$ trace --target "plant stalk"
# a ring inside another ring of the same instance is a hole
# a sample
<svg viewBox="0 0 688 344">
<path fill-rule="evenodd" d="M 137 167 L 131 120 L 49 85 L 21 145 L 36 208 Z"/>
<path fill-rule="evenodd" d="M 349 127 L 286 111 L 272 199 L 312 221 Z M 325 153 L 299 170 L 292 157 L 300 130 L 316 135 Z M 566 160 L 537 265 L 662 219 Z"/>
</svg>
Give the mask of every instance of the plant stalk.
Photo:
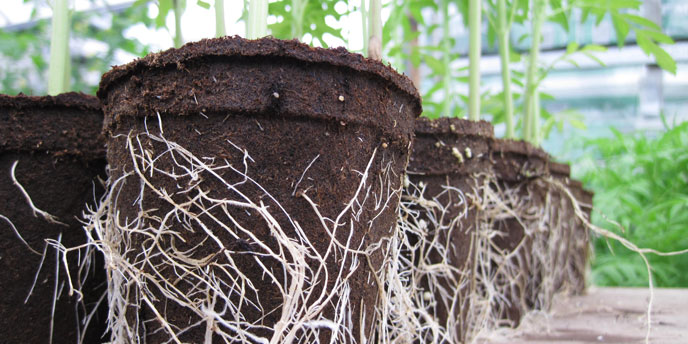
<svg viewBox="0 0 688 344">
<path fill-rule="evenodd" d="M 506 126 L 506 138 L 511 139 L 515 138 L 514 113 L 513 96 L 511 88 L 510 55 L 510 24 L 507 19 L 506 0 L 498 0 L 498 26 L 497 31 L 499 43 L 499 48 L 501 67 L 502 85 L 503 83 L 504 110 Z"/>
<path fill-rule="evenodd" d="M 182 8 L 182 0 L 173 0 L 174 10 L 175 23 L 175 27 L 174 44 L 175 48 L 178 48 L 182 46 L 183 42 L 181 26 L 181 18 L 183 9 Z"/>
<path fill-rule="evenodd" d="M 268 5 L 268 0 L 250 0 L 249 7 L 248 28 L 247 37 L 250 39 L 257 39 L 263 37 L 267 35 L 267 27 Z"/>
<path fill-rule="evenodd" d="M 444 68 L 443 82 L 444 84 L 444 100 L 442 113 L 444 117 L 451 117 L 451 106 L 452 102 L 451 85 L 450 65 L 451 61 L 450 52 L 451 54 L 449 23 L 450 25 L 449 6 L 449 0 L 442 0 L 442 12 L 443 10 L 442 25 L 443 32 L 442 41 L 442 61 Z"/>
<path fill-rule="evenodd" d="M 361 0 L 361 14 L 362 22 L 363 44 L 363 50 L 362 52 L 364 56 L 368 56 L 368 41 L 369 37 L 368 24 L 368 12 L 366 8 L 366 0 Z"/>
<path fill-rule="evenodd" d="M 480 70 L 481 48 L 481 0 L 470 0 L 469 3 L 469 119 L 475 121 L 480 120 Z"/>
<path fill-rule="evenodd" d="M 369 27 L 368 56 L 370 59 L 381 60 L 382 56 L 382 35 L 381 0 L 370 0 Z"/>
<path fill-rule="evenodd" d="M 305 6 L 307 2 L 306 0 L 292 0 L 292 17 L 293 17 L 291 25 L 292 31 L 292 38 L 300 40 L 303 35 L 303 24 L 305 12 Z"/>
<path fill-rule="evenodd" d="M 533 13 L 532 24 L 532 42 L 529 56 L 526 85 L 524 109 L 525 113 L 524 127 L 524 139 L 535 144 L 536 139 L 535 134 L 535 122 L 540 120 L 536 116 L 534 104 L 534 96 L 537 90 L 538 67 L 537 66 L 542 35 L 541 29 L 545 18 L 545 14 L 546 0 L 535 0 L 532 9 Z"/>
<path fill-rule="evenodd" d="M 226 36 L 225 20 L 224 11 L 224 0 L 215 0 L 215 8 L 216 30 L 216 37 Z"/>
<path fill-rule="evenodd" d="M 533 143 L 538 146 L 541 144 L 542 136 L 541 138 L 540 131 L 541 105 L 540 98 L 540 92 L 536 90 L 533 95 L 533 111 L 535 120 L 533 123 L 533 139 L 534 137 Z"/>
<path fill-rule="evenodd" d="M 53 10 L 50 56 L 48 87 L 48 94 L 55 95 L 62 93 L 69 89 L 69 79 L 70 73 L 69 58 L 70 54 L 69 49 L 69 25 L 70 27 L 69 15 L 68 0 L 55 0 Z"/>
</svg>

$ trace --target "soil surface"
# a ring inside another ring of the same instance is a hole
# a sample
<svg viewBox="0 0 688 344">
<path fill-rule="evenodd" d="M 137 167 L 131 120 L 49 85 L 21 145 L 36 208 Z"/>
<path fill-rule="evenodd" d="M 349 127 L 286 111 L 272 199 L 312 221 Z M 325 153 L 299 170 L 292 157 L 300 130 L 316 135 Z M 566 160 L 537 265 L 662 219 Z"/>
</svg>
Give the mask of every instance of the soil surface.
<svg viewBox="0 0 688 344">
<path fill-rule="evenodd" d="M 330 237 L 303 194 L 313 200 L 323 217 L 334 220 L 354 196 L 361 181 L 361 175 L 370 163 L 364 191 L 357 198 L 354 215 L 351 210 L 344 213 L 336 238 L 362 250 L 393 234 L 402 175 L 407 163 L 414 118 L 420 114 L 420 100 L 410 81 L 382 64 L 345 51 L 312 48 L 297 42 L 266 38 L 253 41 L 228 37 L 192 43 L 138 60 L 128 65 L 115 68 L 104 76 L 98 95 L 103 101 L 109 135 L 108 152 L 111 179 L 133 169 L 132 159 L 126 146 L 127 135 L 136 139 L 151 157 L 160 156 L 149 179 L 156 189 L 164 189 L 176 203 L 190 200 L 184 191 L 191 183 L 214 199 L 242 200 L 241 193 L 248 199 L 265 204 L 287 235 L 295 240 L 298 236 L 292 221 L 296 221 L 321 255 L 329 248 Z M 186 241 L 175 245 L 193 258 L 199 259 L 229 249 L 230 255 L 217 255 L 217 264 L 226 264 L 229 256 L 260 292 L 247 294 L 244 300 L 231 296 L 247 321 L 264 327 L 252 333 L 270 338 L 284 302 L 277 287 L 266 275 L 264 265 L 279 280 L 289 280 L 295 276 L 284 276 L 279 262 L 261 256 L 265 251 L 243 232 L 238 238 L 216 225 L 208 226 L 221 243 L 211 242 L 203 230 L 176 218 L 168 226 Z M 377 286 L 365 257 L 357 253 L 358 264 L 352 269 L 350 253 L 346 262 L 330 255 L 326 265 L 329 276 L 336 276 L 343 263 L 351 288 L 347 309 L 353 324 L 345 341 L 357 342 L 360 332 L 372 339 L 373 325 L 372 310 L 378 302 Z M 173 210 L 173 205 L 154 194 L 148 186 L 141 191 L 140 179 L 135 176 L 125 180 L 115 206 L 122 218 L 136 218 L 141 208 L 147 212 L 146 225 L 157 225 L 155 218 Z M 220 165 L 229 164 L 238 170 L 218 170 L 215 175 L 202 171 L 195 182 L 188 177 L 174 178 L 161 172 L 179 170 L 179 164 L 165 154 L 167 146 L 144 133 L 148 132 L 179 144 L 200 159 Z M 218 207 L 198 217 L 205 223 L 212 223 L 210 215 L 230 224 L 229 216 L 272 249 L 278 248 L 271 230 L 256 212 L 228 206 L 226 212 Z M 188 327 L 199 320 L 198 316 L 166 298 L 160 291 L 154 289 L 155 305 L 172 325 L 189 329 L 178 337 L 184 342 L 203 342 L 207 323 Z M 128 316 L 131 324 L 136 316 L 142 320 L 138 333 L 150 343 L 165 343 L 170 337 L 159 325 L 150 307 L 143 307 Z M 193 297 L 204 297 L 194 291 L 196 279 L 189 277 L 179 281 L 177 288 Z M 134 236 L 128 248 L 133 249 L 132 258 L 148 245 L 145 236 Z M 325 283 L 322 277 L 310 282 L 316 292 L 333 285 L 333 277 Z M 379 268 L 385 251 L 377 249 L 370 256 L 370 265 Z M 176 280 L 175 270 L 162 269 L 160 278 Z M 321 314 L 332 318 L 337 298 Z M 217 275 L 229 281 L 237 276 L 217 269 Z M 243 172 L 253 180 L 246 183 Z M 216 311 L 222 311 L 224 305 L 217 304 Z M 212 342 L 222 342 L 216 334 Z M 163 242 L 164 248 L 172 242 Z"/>
<path fill-rule="evenodd" d="M 54 343 L 75 343 L 78 339 L 78 333 L 83 327 L 76 319 L 84 315 L 84 306 L 90 311 L 105 292 L 105 275 L 101 261 L 93 263 L 84 290 L 84 305 L 78 304 L 76 296 L 69 297 L 64 265 L 56 260 L 57 250 L 46 245 L 45 239 L 57 240 L 61 233 L 61 243 L 67 247 L 74 247 L 86 243 L 79 219 L 87 203 L 93 205 L 102 192 L 94 178 L 104 177 L 105 163 L 103 140 L 99 136 L 102 125 L 102 116 L 97 98 L 75 93 L 67 93 L 56 97 L 0 96 L 0 197 L 0 214 L 9 220 L 29 246 L 38 253 L 32 252 L 17 236 L 12 226 L 7 220 L 0 218 L 0 313 L 0 343 L 46 343 L 51 337 L 50 329 L 52 320 L 52 339 Z M 92 319 L 83 343 L 100 343 L 105 332 L 107 309 L 102 306 Z M 11 179 L 11 168 L 16 163 L 15 177 L 31 198 L 36 207 L 56 217 L 63 224 L 52 224 L 41 218 L 34 216 L 25 197 Z M 76 282 L 78 260 L 76 252 L 69 257 L 71 278 Z M 58 295 L 54 315 L 52 311 L 54 295 Z M 56 282 L 56 268 L 60 272 Z"/>
<path fill-rule="evenodd" d="M 468 271 L 472 271 L 471 246 L 472 238 L 476 233 L 478 207 L 471 201 L 482 196 L 477 194 L 478 187 L 490 170 L 489 151 L 489 140 L 493 138 L 493 126 L 484 120 L 478 122 L 455 118 L 442 118 L 435 120 L 421 118 L 416 121 L 415 139 L 408 169 L 409 180 L 415 186 L 405 190 L 406 195 L 413 196 L 424 188 L 422 198 L 437 201 L 449 210 L 443 214 L 436 213 L 428 214 L 429 209 L 419 208 L 422 217 L 433 227 L 433 219 L 439 219 L 441 223 L 430 229 L 428 241 L 432 241 L 432 237 L 437 237 L 442 246 L 451 247 L 448 260 L 451 265 L 466 273 L 465 277 L 471 279 Z M 432 311 L 442 324 L 446 324 L 450 316 L 458 318 L 456 332 L 463 341 L 466 334 L 467 326 L 466 315 L 470 306 L 467 299 L 470 283 L 464 283 L 465 287 L 453 303 L 442 302 L 439 291 L 435 291 L 436 306 Z M 456 284 L 449 279 L 438 278 L 444 289 L 452 291 Z M 440 263 L 444 257 L 438 252 L 430 251 L 429 256 L 433 263 Z M 458 309 L 458 314 L 449 315 L 451 307 Z M 461 192 L 448 191 L 447 187 L 455 188 Z M 466 214 L 456 221 L 462 213 Z"/>
</svg>

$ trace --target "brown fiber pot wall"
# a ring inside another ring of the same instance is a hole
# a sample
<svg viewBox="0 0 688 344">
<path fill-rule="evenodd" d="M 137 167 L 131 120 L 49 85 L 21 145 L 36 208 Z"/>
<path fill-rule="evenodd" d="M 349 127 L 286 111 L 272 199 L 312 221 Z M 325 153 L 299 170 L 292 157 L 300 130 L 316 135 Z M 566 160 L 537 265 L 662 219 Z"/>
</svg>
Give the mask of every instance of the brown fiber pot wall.
<svg viewBox="0 0 688 344">
<path fill-rule="evenodd" d="M 430 236 L 437 239 L 440 246 L 450 247 L 447 258 L 449 264 L 462 272 L 451 278 L 438 277 L 439 288 L 447 290 L 455 290 L 459 274 L 469 280 L 473 269 L 472 255 L 474 251 L 471 244 L 476 233 L 479 207 L 471 201 L 480 195 L 476 194 L 479 185 L 490 170 L 489 151 L 489 142 L 493 137 L 493 126 L 484 120 L 478 122 L 455 118 L 442 118 L 434 120 L 421 118 L 416 121 L 415 138 L 407 173 L 413 189 L 405 189 L 405 193 L 412 197 L 423 189 L 422 198 L 429 200 L 435 200 L 447 209 L 446 213 L 428 214 L 438 209 L 419 208 L 421 215 L 431 226 L 428 230 Z M 443 300 L 439 292 L 423 282 L 435 294 L 432 312 L 442 326 L 452 322 L 447 318 L 453 318 L 457 328 L 448 330 L 459 340 L 465 340 L 468 325 L 466 317 L 470 306 L 467 297 L 473 284 L 468 281 L 461 283 L 463 289 L 458 292 L 458 298 L 453 300 Z M 430 248 L 428 256 L 432 263 L 440 263 L 445 257 Z M 431 218 L 440 219 L 441 224 L 433 224 Z M 452 187 L 461 191 L 463 195 L 455 191 L 451 191 L 446 187 Z M 455 314 L 450 314 L 452 307 L 456 310 Z M 459 217 L 464 212 L 465 216 Z"/>
<path fill-rule="evenodd" d="M 330 226 L 351 199 L 356 198 L 352 210 L 341 214 L 335 237 L 358 251 L 372 250 L 367 259 L 362 253 L 348 254 L 346 265 L 355 257 L 358 263 L 345 270 L 350 287 L 349 300 L 343 306 L 352 320 L 337 342 L 358 342 L 361 332 L 371 339 L 374 331 L 373 309 L 378 301 L 378 288 L 370 268 L 380 268 L 385 251 L 371 248 L 393 234 L 403 172 L 407 164 L 414 119 L 421 113 L 420 99 L 411 81 L 380 63 L 342 49 L 326 50 L 299 43 L 266 38 L 253 41 L 228 37 L 197 42 L 146 57 L 106 73 L 98 93 L 103 102 L 109 136 L 108 153 L 111 181 L 134 169 L 126 137 L 133 138 L 151 157 L 160 156 L 155 162 L 157 169 L 169 171 L 183 162 L 172 160 L 165 152 L 169 146 L 150 137 L 145 131 L 179 144 L 200 159 L 233 166 L 238 170 L 220 169 L 213 175 L 202 170 L 195 181 L 151 171 L 151 186 L 166 191 L 175 202 L 189 201 L 184 191 L 191 185 L 216 200 L 247 199 L 265 204 L 290 239 L 300 240 L 294 223 L 298 223 L 319 254 L 333 251 L 325 226 Z M 246 322 L 262 327 L 251 333 L 270 339 L 284 303 L 275 284 L 266 275 L 265 268 L 279 280 L 290 280 L 295 276 L 284 276 L 280 263 L 260 255 L 267 250 L 244 232 L 234 236 L 217 224 L 208 228 L 218 240 L 210 240 L 205 232 L 183 218 L 171 218 L 167 228 L 185 241 L 175 246 L 195 260 L 215 256 L 213 265 L 226 264 L 231 258 L 259 292 L 246 294 L 240 301 L 228 287 L 231 301 L 243 309 L 225 313 L 225 318 L 231 320 L 240 312 Z M 141 185 L 141 175 L 124 178 L 114 206 L 122 218 L 135 218 L 142 209 L 154 218 L 174 210 L 171 203 Z M 162 316 L 174 327 L 188 329 L 179 335 L 180 341 L 203 342 L 208 324 L 193 325 L 199 317 L 152 287 L 153 306 L 163 311 Z M 237 222 L 226 224 L 232 228 L 242 225 L 272 250 L 278 247 L 272 231 L 254 212 L 244 209 L 215 207 L 197 218 L 207 222 L 210 215 L 224 219 L 230 216 Z M 166 343 L 171 335 L 161 327 L 149 305 L 130 308 L 125 316 L 131 326 L 137 317 L 141 320 L 132 331 L 149 343 Z M 133 261 L 147 246 L 146 235 L 133 235 L 125 247 Z M 198 280 L 191 277 L 176 282 L 175 287 L 192 297 L 203 298 L 194 288 Z M 326 266 L 328 276 L 337 276 L 342 256 L 329 256 Z M 323 275 L 306 283 L 318 291 L 332 286 L 333 277 L 325 283 Z M 335 315 L 336 296 L 319 314 L 327 318 Z M 160 280 L 178 280 L 174 270 L 159 271 Z M 217 271 L 218 278 L 230 282 L 237 274 Z M 303 195 L 311 199 L 326 222 L 319 219 Z M 355 196 L 366 169 L 364 191 Z M 131 335 L 112 339 L 129 343 Z M 216 323 L 221 331 L 232 333 L 224 324 Z M 211 335 L 213 342 L 225 342 L 215 333 Z M 319 333 L 321 340 L 328 340 L 330 332 Z M 172 243 L 165 241 L 160 246 L 167 250 Z M 152 272 L 151 266 L 141 266 L 142 271 Z M 217 303 L 214 310 L 221 311 L 223 306 Z M 238 338 L 224 340 L 242 342 Z"/>
<path fill-rule="evenodd" d="M 76 343 L 83 326 L 76 319 L 84 316 L 82 307 L 77 313 L 77 297 L 68 295 L 64 266 L 56 261 L 56 249 L 46 246 L 46 239 L 57 239 L 60 234 L 62 244 L 70 248 L 86 243 L 79 219 L 87 203 L 94 204 L 101 190 L 94 189 L 95 178 L 104 175 L 105 155 L 103 142 L 99 135 L 102 125 L 102 116 L 98 100 L 94 97 L 75 93 L 68 93 L 52 97 L 8 96 L 0 94 L 0 200 L 0 249 L 0 343 L 47 343 L 51 337 L 54 343 Z M 90 311 L 104 292 L 105 277 L 102 267 L 92 263 L 91 269 L 98 272 L 89 274 L 89 282 L 84 287 L 84 304 Z M 104 333 L 106 309 L 101 307 L 91 322 L 83 343 L 99 343 Z M 15 177 L 28 194 L 36 207 L 56 217 L 63 225 L 50 223 L 34 214 L 25 197 L 11 177 L 11 170 L 16 162 Z M 69 256 L 70 272 L 75 283 L 77 279 L 77 253 Z M 15 233 L 14 228 L 32 249 L 39 253 L 32 252 Z M 54 292 L 58 298 L 52 315 Z M 56 291 L 56 268 L 59 272 Z M 53 330 L 50 334 L 51 318 Z"/>
<path fill-rule="evenodd" d="M 520 209 L 521 222 L 512 217 L 495 221 L 495 229 L 503 235 L 497 236 L 494 242 L 501 249 L 511 253 L 518 248 L 521 253 L 512 257 L 513 264 L 522 272 L 514 277 L 516 283 L 512 285 L 506 296 L 510 303 L 501 306 L 497 312 L 500 317 L 513 323 L 518 324 L 525 311 L 534 307 L 532 295 L 537 295 L 538 286 L 542 280 L 538 272 L 532 268 L 533 260 L 532 251 L 535 233 L 545 203 L 546 191 L 538 182 L 539 177 L 546 175 L 547 171 L 548 156 L 545 152 L 527 142 L 502 139 L 491 140 L 490 155 L 498 186 L 502 190 L 515 190 L 515 197 L 507 202 L 516 202 L 508 205 L 515 209 Z"/>
<path fill-rule="evenodd" d="M 559 212 L 565 217 L 566 231 L 566 252 L 561 258 L 564 263 L 555 265 L 562 267 L 555 287 L 557 291 L 564 286 L 569 293 L 579 294 L 584 291 L 586 283 L 586 268 L 590 252 L 589 232 L 587 227 L 577 216 L 569 197 L 560 194 L 556 197 Z M 584 189 L 581 182 L 570 178 L 570 165 L 561 163 L 551 162 L 549 167 L 552 177 L 566 186 L 576 200 L 586 219 L 590 221 L 592 206 L 592 193 Z"/>
</svg>

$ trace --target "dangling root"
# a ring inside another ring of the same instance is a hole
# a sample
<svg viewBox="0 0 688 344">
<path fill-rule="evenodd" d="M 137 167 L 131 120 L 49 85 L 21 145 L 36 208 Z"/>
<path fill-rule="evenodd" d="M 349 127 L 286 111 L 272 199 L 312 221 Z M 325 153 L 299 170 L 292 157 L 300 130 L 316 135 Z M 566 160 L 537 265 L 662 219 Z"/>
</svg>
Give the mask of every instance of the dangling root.
<svg viewBox="0 0 688 344">
<path fill-rule="evenodd" d="M 649 297 L 648 306 L 646 314 L 646 321 L 647 327 L 646 332 L 645 343 L 649 344 L 652 327 L 652 307 L 654 300 L 654 285 L 651 270 L 651 266 L 646 256 L 648 254 L 653 254 L 661 256 L 671 256 L 680 255 L 688 253 L 688 249 L 670 252 L 662 252 L 648 248 L 640 248 L 636 245 L 628 240 L 610 231 L 592 224 L 589 218 L 582 210 L 581 205 L 576 198 L 566 186 L 559 181 L 550 178 L 546 181 L 565 195 L 573 205 L 574 212 L 577 219 L 582 222 L 585 228 L 605 238 L 614 240 L 620 243 L 629 250 L 638 254 L 644 262 L 648 275 Z M 610 221 L 611 223 L 619 228 L 624 229 L 617 223 Z"/>
<path fill-rule="evenodd" d="M 293 192 L 308 203 L 317 221 L 301 223 L 290 215 L 272 194 L 249 175 L 252 159 L 248 151 L 229 142 L 243 157 L 243 166 L 234 166 L 226 160 L 197 156 L 179 144 L 165 139 L 158 117 L 160 127 L 157 133 L 149 131 L 124 137 L 130 161 L 124 169 L 110 176 L 106 193 L 97 208 L 91 211 L 85 230 L 91 247 L 104 254 L 108 277 L 109 326 L 114 343 L 143 343 L 149 335 L 163 335 L 169 342 L 182 343 L 189 333 L 202 334 L 205 343 L 222 342 L 271 343 L 372 342 L 375 335 L 365 324 L 377 322 L 395 300 L 386 297 L 387 266 L 396 263 L 397 257 L 387 253 L 396 249 L 394 236 L 384 236 L 377 242 L 353 239 L 354 232 L 368 229 L 372 222 L 398 199 L 400 190 L 396 188 L 390 162 L 383 159 L 382 173 L 375 175 L 369 173 L 378 154 L 376 149 L 360 175 L 360 182 L 352 197 L 334 219 L 325 217 L 305 190 Z M 350 299 L 352 290 L 351 277 L 361 269 L 367 269 L 369 281 L 376 281 L 378 286 L 377 304 L 361 304 L 360 319 L 354 319 Z M 242 223 L 243 218 L 258 218 L 269 234 L 264 237 Z M 133 206 L 119 198 L 131 189 L 139 190 Z M 267 308 L 268 296 L 273 291 L 280 300 L 278 308 Z M 357 221 L 362 212 L 378 212 L 368 223 L 362 224 Z M 167 190 L 159 185 L 162 180 L 175 180 L 177 190 Z M 170 321 L 168 307 L 190 321 Z M 206 186 L 211 182 L 225 189 L 220 196 Z M 186 233 L 202 233 L 205 239 L 195 240 Z M 371 257 L 383 257 L 383 265 L 375 266 Z M 360 324 L 360 333 L 353 333 L 354 324 Z M 260 193 L 260 198 L 248 197 L 249 192 Z M 70 291 L 79 293 L 78 286 L 70 285 Z M 325 248 L 315 246 L 324 240 L 327 244 Z M 67 254 L 80 248 L 62 249 Z M 318 238 L 312 233 L 327 233 Z"/>
</svg>

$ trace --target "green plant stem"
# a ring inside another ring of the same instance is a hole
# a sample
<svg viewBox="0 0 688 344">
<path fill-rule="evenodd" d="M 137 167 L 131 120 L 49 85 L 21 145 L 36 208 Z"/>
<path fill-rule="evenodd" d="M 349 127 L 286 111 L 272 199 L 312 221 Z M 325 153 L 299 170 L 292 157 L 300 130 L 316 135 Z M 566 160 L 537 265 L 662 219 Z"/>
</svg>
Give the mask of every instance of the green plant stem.
<svg viewBox="0 0 688 344">
<path fill-rule="evenodd" d="M 247 36 L 250 39 L 257 39 L 263 37 L 267 35 L 267 27 L 268 5 L 268 0 L 250 0 L 249 7 L 248 29 Z"/>
<path fill-rule="evenodd" d="M 305 12 L 306 2 L 305 0 L 292 0 L 292 21 L 291 25 L 292 33 L 292 38 L 300 40 L 303 35 L 303 24 Z"/>
<path fill-rule="evenodd" d="M 65 92 L 69 87 L 69 25 L 70 27 L 69 18 L 68 0 L 55 0 L 53 10 L 51 41 L 48 89 L 48 94 L 55 95 Z"/>
<path fill-rule="evenodd" d="M 363 50 L 362 52 L 364 56 L 368 56 L 368 41 L 369 37 L 368 28 L 368 13 L 366 7 L 366 0 L 361 0 L 361 12 L 362 22 L 363 44 Z"/>
<path fill-rule="evenodd" d="M 226 35 L 226 32 L 224 16 L 224 0 L 215 0 L 215 8 L 216 30 L 216 37 L 221 37 Z"/>
<path fill-rule="evenodd" d="M 535 122 L 540 120 L 536 116 L 534 104 L 534 95 L 537 90 L 538 67 L 537 66 L 542 35 L 541 29 L 545 18 L 545 14 L 546 0 L 535 0 L 532 7 L 533 14 L 532 23 L 532 40 L 528 62 L 528 68 L 526 78 L 526 85 L 524 109 L 525 113 L 524 127 L 524 139 L 535 144 L 536 139 L 535 134 Z"/>
<path fill-rule="evenodd" d="M 469 119 L 475 121 L 480 120 L 480 69 L 481 47 L 481 0 L 470 0 L 469 3 L 469 113 Z"/>
<path fill-rule="evenodd" d="M 442 42 L 442 63 L 444 67 L 443 84 L 444 82 L 444 97 L 442 113 L 444 117 L 451 117 L 451 112 L 452 97 L 451 92 L 451 76 L 449 72 L 450 70 L 451 57 L 450 36 L 449 26 L 450 22 L 449 9 L 449 0 L 442 0 L 442 27 L 443 31 Z"/>
<path fill-rule="evenodd" d="M 540 125 L 541 111 L 540 92 L 536 90 L 533 95 L 533 111 L 534 115 L 533 128 L 533 143 L 538 146 L 541 144 Z"/>
<path fill-rule="evenodd" d="M 369 26 L 368 56 L 373 59 L 381 60 L 382 46 L 382 35 L 381 0 L 370 0 Z"/>
<path fill-rule="evenodd" d="M 513 96 L 511 88 L 510 55 L 510 44 L 509 40 L 510 32 L 510 24 L 507 18 L 506 0 L 498 0 L 498 27 L 497 32 L 499 43 L 499 48 L 501 67 L 501 71 L 503 90 L 504 110 L 506 126 L 506 138 L 511 139 L 515 138 Z"/>
<path fill-rule="evenodd" d="M 174 7 L 175 29 L 174 42 L 174 46 L 177 48 L 181 47 L 183 43 L 183 40 L 181 26 L 181 18 L 183 9 L 182 8 L 182 0 L 173 0 Z"/>
</svg>

